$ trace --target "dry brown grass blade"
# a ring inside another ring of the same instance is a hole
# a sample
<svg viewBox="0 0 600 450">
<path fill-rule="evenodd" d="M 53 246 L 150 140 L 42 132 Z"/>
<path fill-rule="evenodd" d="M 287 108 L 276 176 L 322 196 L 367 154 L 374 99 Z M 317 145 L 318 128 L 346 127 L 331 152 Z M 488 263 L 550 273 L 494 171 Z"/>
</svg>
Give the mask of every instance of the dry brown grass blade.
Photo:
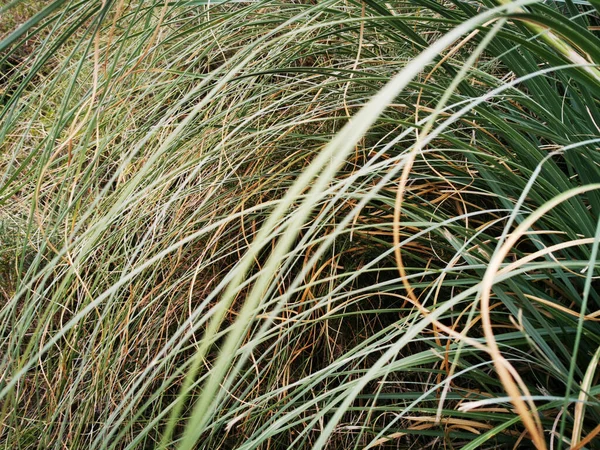
<svg viewBox="0 0 600 450">
<path fill-rule="evenodd" d="M 389 435 L 385 437 L 380 438 L 370 444 L 363 449 L 365 450 L 380 446 L 385 444 L 393 440 L 399 439 L 409 434 L 410 433 L 404 432 L 397 432 Z M 407 428 L 410 430 L 424 430 L 429 429 L 437 425 L 435 424 L 422 424 Z"/>
<path fill-rule="evenodd" d="M 599 424 L 583 439 L 577 444 L 570 449 L 573 450 L 580 450 L 586 445 L 592 442 L 593 439 L 600 434 L 600 424 Z"/>
<path fill-rule="evenodd" d="M 504 260 L 520 238 L 535 224 L 537 220 L 560 203 L 570 198 L 592 190 L 598 189 L 599 185 L 586 185 L 572 190 L 543 205 L 523 221 L 506 239 L 493 256 L 481 284 L 481 307 L 482 325 L 487 343 L 489 347 L 494 365 L 501 381 L 524 425 L 531 435 L 534 445 L 539 449 L 547 449 L 543 434 L 543 429 L 533 401 L 524 402 L 521 392 L 527 397 L 531 397 L 530 393 L 516 370 L 504 357 L 500 351 L 495 338 L 490 312 L 490 302 L 492 289 Z"/>
</svg>

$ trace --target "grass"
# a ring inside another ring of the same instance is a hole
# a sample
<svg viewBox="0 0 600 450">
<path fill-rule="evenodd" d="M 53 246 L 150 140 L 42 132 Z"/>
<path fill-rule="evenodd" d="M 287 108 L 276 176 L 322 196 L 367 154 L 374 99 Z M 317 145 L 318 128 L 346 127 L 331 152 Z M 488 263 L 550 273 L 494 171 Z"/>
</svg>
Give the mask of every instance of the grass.
<svg viewBox="0 0 600 450">
<path fill-rule="evenodd" d="M 34 2 L 32 1 L 23 1 L 17 2 L 12 5 L 8 0 L 3 0 L 0 5 L 3 9 L 2 21 L 0 25 L 0 36 L 5 39 L 10 33 L 23 24 L 47 5 L 49 1 Z"/>
<path fill-rule="evenodd" d="M 0 41 L 0 67 L 7 67 L 0 92 L 0 282 L 2 301 L 0 312 L 0 446 L 7 448 L 191 449 L 368 448 L 600 448 L 598 259 L 600 198 L 597 3 L 482 2 L 268 1 L 209 4 L 201 1 L 143 2 L 52 1 Z M 24 2 L 0 9 L 2 16 L 21 23 Z"/>
</svg>

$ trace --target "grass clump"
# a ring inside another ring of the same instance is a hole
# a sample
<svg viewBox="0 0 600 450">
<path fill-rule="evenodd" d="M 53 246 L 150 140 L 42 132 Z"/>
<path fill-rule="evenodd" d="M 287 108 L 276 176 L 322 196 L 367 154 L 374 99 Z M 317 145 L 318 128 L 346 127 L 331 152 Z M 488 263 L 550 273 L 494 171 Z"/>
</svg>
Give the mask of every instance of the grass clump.
<svg viewBox="0 0 600 450">
<path fill-rule="evenodd" d="M 0 133 L 2 276 L 0 410 L 0 442 L 7 448 L 426 448 L 597 448 L 600 416 L 597 369 L 600 353 L 597 282 L 600 200 L 597 4 L 394 1 L 253 2 L 119 1 L 53 2 L 0 43 L 2 65 L 24 48 L 24 36 L 42 36 L 24 60 L 17 61 L 2 82 Z"/>
</svg>

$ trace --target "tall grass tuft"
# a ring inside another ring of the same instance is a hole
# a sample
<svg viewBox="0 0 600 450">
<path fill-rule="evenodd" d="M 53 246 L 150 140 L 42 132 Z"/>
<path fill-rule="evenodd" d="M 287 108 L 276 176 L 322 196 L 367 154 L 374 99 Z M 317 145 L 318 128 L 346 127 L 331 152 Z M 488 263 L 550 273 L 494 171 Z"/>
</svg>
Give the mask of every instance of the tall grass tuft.
<svg viewBox="0 0 600 450">
<path fill-rule="evenodd" d="M 600 47 L 598 2 L 378 0 L 202 1 L 56 0 L 37 5 L 18 0 L 0 6 L 0 16 L 15 23 L 0 43 L 0 447 L 4 448 L 182 449 L 563 448 L 600 448 L 600 297 L 597 291 L 600 232 Z M 28 10 L 31 18 L 15 20 Z"/>
</svg>

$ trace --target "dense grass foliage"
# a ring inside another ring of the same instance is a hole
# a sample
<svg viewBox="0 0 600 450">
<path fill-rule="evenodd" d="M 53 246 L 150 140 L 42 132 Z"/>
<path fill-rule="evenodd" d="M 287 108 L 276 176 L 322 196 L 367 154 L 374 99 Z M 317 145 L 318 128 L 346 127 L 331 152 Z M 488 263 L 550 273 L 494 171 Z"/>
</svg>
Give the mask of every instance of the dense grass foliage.
<svg viewBox="0 0 600 450">
<path fill-rule="evenodd" d="M 597 290 L 600 235 L 600 43 L 597 1 L 564 3 L 414 0 L 410 2 L 369 0 L 214 2 L 196 1 L 57 0 L 49 3 L 0 41 L 0 331 L 0 447 L 8 449 L 162 449 L 600 448 L 600 294 Z M 24 4 L 18 1 L 0 7 L 7 18 Z"/>
</svg>

